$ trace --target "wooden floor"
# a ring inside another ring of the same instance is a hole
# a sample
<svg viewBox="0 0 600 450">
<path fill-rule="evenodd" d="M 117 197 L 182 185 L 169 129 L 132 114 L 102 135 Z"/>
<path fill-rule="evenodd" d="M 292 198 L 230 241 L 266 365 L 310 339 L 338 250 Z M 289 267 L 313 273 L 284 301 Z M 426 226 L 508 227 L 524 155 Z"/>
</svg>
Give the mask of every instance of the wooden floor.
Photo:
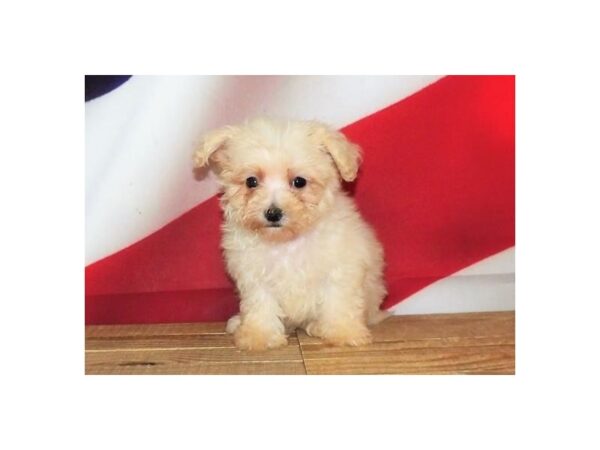
<svg viewBox="0 0 600 450">
<path fill-rule="evenodd" d="M 490 313 L 448 314 L 408 316 L 397 316 L 390 318 L 373 329 L 374 343 L 365 347 L 345 348 L 330 347 L 300 331 L 289 337 L 289 345 L 283 348 L 262 352 L 247 352 L 238 350 L 234 345 L 232 337 L 224 332 L 224 323 L 171 324 L 165 325 L 86 326 L 85 374 L 515 374 L 515 312 Z"/>
</svg>

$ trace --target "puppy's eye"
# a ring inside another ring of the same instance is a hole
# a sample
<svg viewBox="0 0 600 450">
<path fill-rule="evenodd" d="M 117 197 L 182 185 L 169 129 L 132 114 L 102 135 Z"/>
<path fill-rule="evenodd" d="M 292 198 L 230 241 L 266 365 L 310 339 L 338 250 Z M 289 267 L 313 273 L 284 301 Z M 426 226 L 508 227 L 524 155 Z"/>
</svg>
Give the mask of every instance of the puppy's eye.
<svg viewBox="0 0 600 450">
<path fill-rule="evenodd" d="M 258 180 L 256 177 L 252 176 L 246 179 L 246 186 L 249 188 L 254 188 L 258 186 Z"/>
<path fill-rule="evenodd" d="M 301 177 L 295 177 L 292 182 L 293 186 L 297 188 L 303 188 L 306 184 L 307 182 L 305 178 Z"/>
</svg>

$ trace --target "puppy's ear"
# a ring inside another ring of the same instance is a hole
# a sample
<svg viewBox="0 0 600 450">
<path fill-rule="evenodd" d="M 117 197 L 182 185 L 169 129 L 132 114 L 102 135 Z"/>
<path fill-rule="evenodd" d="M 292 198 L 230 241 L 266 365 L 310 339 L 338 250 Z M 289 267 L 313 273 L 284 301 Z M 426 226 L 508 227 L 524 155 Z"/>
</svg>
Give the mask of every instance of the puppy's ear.
<svg viewBox="0 0 600 450">
<path fill-rule="evenodd" d="M 349 182 L 353 181 L 356 177 L 361 160 L 361 151 L 359 146 L 351 142 L 340 132 L 319 123 L 313 123 L 313 130 L 311 134 L 317 138 L 321 149 L 327 152 L 333 160 L 343 180 Z"/>
<path fill-rule="evenodd" d="M 211 131 L 205 135 L 199 147 L 194 154 L 194 164 L 197 169 L 209 165 L 218 174 L 222 171 L 227 162 L 227 158 L 223 150 L 225 149 L 228 140 L 232 138 L 236 131 L 235 127 L 228 126 Z"/>
</svg>

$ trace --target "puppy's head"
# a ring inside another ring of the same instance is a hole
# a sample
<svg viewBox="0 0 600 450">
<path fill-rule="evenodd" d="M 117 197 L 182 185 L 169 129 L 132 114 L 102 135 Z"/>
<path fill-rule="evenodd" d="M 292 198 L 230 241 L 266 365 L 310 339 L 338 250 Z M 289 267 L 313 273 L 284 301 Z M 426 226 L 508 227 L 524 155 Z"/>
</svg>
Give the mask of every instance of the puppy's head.
<svg viewBox="0 0 600 450">
<path fill-rule="evenodd" d="M 330 210 L 336 193 L 340 188 L 340 180 L 351 181 L 355 179 L 360 161 L 359 147 L 349 142 L 342 134 L 318 122 L 304 121 L 282 121 L 260 118 L 240 126 L 226 127 L 208 133 L 195 154 L 196 167 L 209 166 L 217 175 L 223 187 L 222 205 L 227 223 L 246 228 L 271 241 L 285 241 L 295 238 L 308 229 Z"/>
</svg>

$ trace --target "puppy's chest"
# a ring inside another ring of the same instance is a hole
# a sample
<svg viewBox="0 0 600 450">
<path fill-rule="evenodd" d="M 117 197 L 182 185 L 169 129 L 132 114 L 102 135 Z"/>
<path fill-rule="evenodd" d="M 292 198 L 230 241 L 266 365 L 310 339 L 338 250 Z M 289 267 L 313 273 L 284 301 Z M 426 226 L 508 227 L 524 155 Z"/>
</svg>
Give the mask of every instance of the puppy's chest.
<svg viewBox="0 0 600 450">
<path fill-rule="evenodd" d="M 286 305 L 297 304 L 300 299 L 310 299 L 317 302 L 318 293 L 326 284 L 332 264 L 322 242 L 315 237 L 307 235 L 286 243 L 274 244 L 228 240 L 231 245 L 224 247 L 230 273 L 239 284 L 258 286 L 272 293 L 278 300 L 283 308 L 287 310 Z"/>
<path fill-rule="evenodd" d="M 314 242 L 302 237 L 291 242 L 270 247 L 266 250 L 262 261 L 264 265 L 264 277 L 274 284 L 287 284 L 290 288 L 295 284 L 303 284 L 316 282 L 320 277 L 317 269 L 318 263 L 316 260 L 319 256 Z"/>
<path fill-rule="evenodd" d="M 319 260 L 319 253 L 314 245 L 310 242 L 299 240 L 270 249 L 268 257 L 265 261 L 265 281 L 277 299 L 287 319 L 292 323 L 300 323 L 315 315 L 321 297 L 320 292 L 326 282 L 327 272 L 322 269 L 323 260 Z"/>
</svg>

